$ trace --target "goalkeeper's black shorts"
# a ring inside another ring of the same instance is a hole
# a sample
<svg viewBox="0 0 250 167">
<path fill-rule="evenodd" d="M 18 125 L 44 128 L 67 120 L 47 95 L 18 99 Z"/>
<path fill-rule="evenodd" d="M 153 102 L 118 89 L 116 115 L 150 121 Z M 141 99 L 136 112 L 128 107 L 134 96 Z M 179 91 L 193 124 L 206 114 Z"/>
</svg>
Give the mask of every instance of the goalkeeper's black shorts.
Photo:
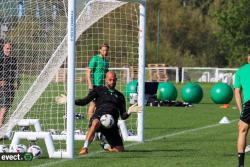
<svg viewBox="0 0 250 167">
<path fill-rule="evenodd" d="M 119 129 L 117 125 L 117 123 L 116 121 L 112 127 L 108 129 L 103 127 L 104 126 L 100 126 L 98 130 L 97 131 L 97 132 L 101 132 L 105 137 L 108 143 L 111 147 L 122 146 L 123 146 L 123 143 L 121 135 L 120 137 Z M 98 112 L 95 112 L 93 116 L 91 117 L 89 127 L 91 126 L 92 122 L 95 119 L 99 119 L 100 121 L 101 114 L 98 114 Z"/>
<path fill-rule="evenodd" d="M 110 145 L 111 147 L 122 146 L 123 146 L 123 144 L 122 139 L 120 135 L 118 126 L 116 125 L 112 126 L 111 128 L 107 129 L 106 129 L 102 127 L 101 126 L 99 131 L 105 136 L 105 137 L 107 141 Z"/>
<path fill-rule="evenodd" d="M 250 100 L 248 101 L 247 102 L 243 104 L 243 109 L 240 115 L 240 120 L 248 124 L 250 124 Z"/>
</svg>

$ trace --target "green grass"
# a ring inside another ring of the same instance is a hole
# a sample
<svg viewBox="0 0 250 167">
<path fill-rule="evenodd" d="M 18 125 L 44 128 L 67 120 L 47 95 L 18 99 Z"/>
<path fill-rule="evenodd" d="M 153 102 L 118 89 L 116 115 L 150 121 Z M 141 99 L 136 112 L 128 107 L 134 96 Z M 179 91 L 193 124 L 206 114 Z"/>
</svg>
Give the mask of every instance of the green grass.
<svg viewBox="0 0 250 167">
<path fill-rule="evenodd" d="M 98 141 L 93 142 L 89 149 L 90 155 L 83 157 L 77 155 L 82 142 L 75 142 L 75 151 L 76 155 L 73 160 L 57 159 L 48 159 L 46 150 L 42 141 L 38 144 L 43 147 L 44 153 L 42 159 L 34 160 L 26 162 L 0 162 L 1 167 L 6 166 L 63 166 L 67 167 L 76 166 L 98 167 L 96 166 L 109 167 L 128 167 L 132 166 L 137 167 L 163 167 L 209 167 L 213 166 L 220 167 L 236 166 L 237 162 L 236 150 L 237 128 L 238 112 L 235 108 L 234 100 L 231 104 L 231 108 L 227 109 L 221 109 L 219 105 L 213 104 L 209 98 L 209 90 L 212 85 L 206 84 L 202 85 L 204 92 L 204 97 L 201 103 L 188 108 L 180 107 L 146 107 L 145 114 L 145 140 L 143 143 L 129 142 L 125 142 L 126 152 L 120 153 L 110 153 L 102 152 Z M 233 122 L 226 125 L 219 125 L 218 122 L 224 116 L 226 116 Z M 248 159 L 249 155 L 246 153 L 246 164 L 250 163 Z M 177 85 L 178 89 L 183 86 L 181 84 Z"/>
<path fill-rule="evenodd" d="M 238 114 L 236 110 L 230 109 L 220 109 L 218 105 L 208 104 L 202 104 L 187 108 L 164 107 L 158 108 L 146 108 L 145 115 L 145 143 L 133 143 L 134 145 L 130 146 L 131 143 L 125 143 L 127 151 L 123 153 L 97 153 L 101 150 L 96 141 L 90 146 L 90 156 L 84 157 L 76 156 L 74 160 L 61 161 L 60 159 L 48 159 L 44 157 L 38 160 L 34 160 L 30 162 L 1 162 L 1 166 L 11 166 L 15 165 L 22 166 L 33 166 L 42 165 L 57 162 L 61 166 L 98 166 L 128 166 L 164 166 L 169 167 L 173 166 L 184 167 L 209 167 L 213 166 L 220 167 L 224 167 L 231 166 L 237 162 L 236 160 L 235 147 L 237 135 L 237 129 L 236 122 L 226 125 L 222 125 L 211 127 L 207 127 L 209 125 L 214 125 L 224 116 L 228 116 L 230 120 L 234 120 L 238 118 Z M 76 144 L 76 155 L 82 143 L 78 142 Z M 205 129 L 198 129 L 196 128 L 206 127 Z M 157 138 L 158 136 L 164 136 L 158 139 Z M 49 166 L 56 166 L 52 164 Z M 192 129 L 194 131 L 188 131 Z"/>
</svg>

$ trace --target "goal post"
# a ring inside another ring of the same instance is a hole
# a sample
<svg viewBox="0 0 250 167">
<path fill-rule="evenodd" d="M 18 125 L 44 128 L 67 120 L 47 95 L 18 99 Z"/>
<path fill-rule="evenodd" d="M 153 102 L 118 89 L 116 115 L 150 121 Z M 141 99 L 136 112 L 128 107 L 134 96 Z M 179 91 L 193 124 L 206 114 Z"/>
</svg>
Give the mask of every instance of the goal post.
<svg viewBox="0 0 250 167">
<path fill-rule="evenodd" d="M 100 44 L 107 43 L 111 46 L 108 58 L 110 65 L 110 69 L 116 72 L 118 78 L 117 89 L 125 94 L 124 89 L 128 82 L 134 80 L 138 80 L 138 104 L 144 107 L 145 52 L 146 8 L 146 0 L 60 0 L 56 1 L 32 0 L 4 0 L 0 2 L 0 25 L 7 25 L 4 35 L 0 37 L 6 41 L 13 43 L 13 56 L 17 57 L 18 75 L 22 85 L 15 91 L 14 101 L 5 116 L 3 125 L 0 129 L 0 138 L 4 137 L 10 131 L 16 132 L 11 145 L 17 144 L 23 139 L 43 139 L 54 149 L 48 149 L 49 153 L 49 157 L 62 158 L 72 158 L 76 140 L 84 140 L 88 125 L 88 121 L 86 118 L 87 107 L 78 107 L 74 105 L 75 98 L 81 98 L 87 95 L 88 91 L 84 70 L 88 65 L 89 60 L 93 57 L 93 53 L 97 52 Z M 124 140 L 143 142 L 144 116 L 144 112 L 137 114 L 132 114 L 130 118 L 125 121 L 121 121 L 120 126 Z M 59 105 L 55 103 L 55 97 L 61 94 L 67 94 L 67 105 Z M 30 130 L 27 132 L 18 131 L 20 125 L 30 126 Z M 129 99 L 126 97 L 128 107 Z M 40 127 L 39 132 L 36 127 Z"/>
<path fill-rule="evenodd" d="M 138 105 L 143 107 L 144 105 L 145 93 L 144 95 L 145 89 L 145 83 L 144 85 L 145 79 L 145 62 L 146 38 L 145 39 L 146 33 L 146 7 L 146 3 L 145 2 L 140 4 L 140 14 L 139 33 L 139 62 L 138 83 Z M 144 112 L 140 112 L 142 113 L 138 113 L 137 129 L 138 135 L 138 141 L 142 142 L 144 139 L 144 130 L 143 132 L 144 126 Z"/>
<path fill-rule="evenodd" d="M 74 124 L 75 118 L 74 120 L 75 102 L 75 55 L 76 47 L 75 49 L 76 39 L 76 0 L 69 0 L 68 3 L 68 22 L 67 26 L 68 50 L 68 65 L 67 86 L 67 131 L 66 146 L 67 158 L 73 158 L 74 150 L 74 131 L 75 129 Z"/>
</svg>

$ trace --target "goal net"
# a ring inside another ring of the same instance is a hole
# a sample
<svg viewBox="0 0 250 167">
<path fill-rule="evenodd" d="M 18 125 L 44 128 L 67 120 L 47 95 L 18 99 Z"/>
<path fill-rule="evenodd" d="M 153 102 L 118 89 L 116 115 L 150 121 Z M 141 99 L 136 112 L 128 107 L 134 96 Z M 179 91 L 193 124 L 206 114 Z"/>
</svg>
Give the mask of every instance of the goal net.
<svg viewBox="0 0 250 167">
<path fill-rule="evenodd" d="M 38 119 L 41 126 L 41 131 L 47 132 L 50 131 L 53 136 L 54 142 L 56 149 L 66 149 L 64 138 L 59 136 L 65 135 L 65 131 L 67 127 L 66 109 L 67 105 L 57 105 L 54 98 L 63 94 L 67 94 L 67 71 L 68 67 L 67 54 L 67 24 L 68 0 L 55 0 L 51 1 L 39 0 L 2 0 L 0 3 L 0 11 L 1 37 L 2 41 L 8 41 L 12 43 L 12 51 L 11 56 L 16 58 L 17 62 L 17 74 L 15 78 L 13 101 L 8 111 L 5 115 L 3 125 L 0 129 L 0 137 L 2 137 L 8 132 L 21 130 L 17 126 L 22 119 L 31 120 Z M 109 62 L 109 66 L 111 70 L 116 72 L 118 80 L 116 88 L 120 91 L 124 93 L 124 88 L 127 82 L 138 79 L 138 61 L 140 44 L 139 43 L 141 34 L 140 23 L 140 3 L 143 1 L 93 0 L 76 0 L 76 48 L 75 91 L 76 99 L 82 98 L 88 94 L 88 87 L 86 81 L 86 68 L 90 60 L 98 51 L 101 44 L 106 43 L 110 46 L 109 54 L 107 58 Z M 80 136 L 79 139 L 85 135 L 88 125 L 88 120 L 86 115 L 87 107 L 75 107 L 75 134 Z M 138 136 L 138 124 L 138 116 L 134 115 L 125 122 L 130 136 Z M 37 131 L 31 127 L 28 131 Z M 19 80 L 21 84 L 17 86 Z"/>
</svg>

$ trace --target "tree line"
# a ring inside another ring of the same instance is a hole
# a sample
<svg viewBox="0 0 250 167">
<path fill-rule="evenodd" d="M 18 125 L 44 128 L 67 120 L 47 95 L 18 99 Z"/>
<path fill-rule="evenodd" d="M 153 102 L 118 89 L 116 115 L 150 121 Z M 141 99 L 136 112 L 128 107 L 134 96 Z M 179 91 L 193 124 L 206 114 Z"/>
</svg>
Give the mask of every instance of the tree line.
<svg viewBox="0 0 250 167">
<path fill-rule="evenodd" d="M 147 63 L 164 63 L 170 66 L 194 66 L 227 67 L 237 67 L 245 63 L 247 51 L 250 50 L 250 16 L 249 12 L 250 4 L 250 0 L 147 0 Z"/>
</svg>

